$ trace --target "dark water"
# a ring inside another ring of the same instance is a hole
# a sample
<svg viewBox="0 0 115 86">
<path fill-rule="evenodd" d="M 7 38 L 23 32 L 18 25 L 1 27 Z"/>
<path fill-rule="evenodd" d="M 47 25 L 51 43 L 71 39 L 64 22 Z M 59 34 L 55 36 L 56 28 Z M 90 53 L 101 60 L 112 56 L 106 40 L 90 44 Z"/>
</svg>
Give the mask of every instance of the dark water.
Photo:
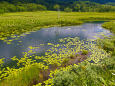
<svg viewBox="0 0 115 86">
<path fill-rule="evenodd" d="M 29 51 L 29 46 L 34 46 L 32 47 L 40 46 L 40 44 L 46 44 L 50 42 L 57 43 L 58 41 L 58 39 L 68 37 L 78 37 L 81 39 L 79 40 L 88 39 L 93 39 L 102 38 L 103 36 L 101 35 L 105 35 L 108 36 L 113 34 L 109 32 L 111 31 L 109 31 L 101 27 L 101 24 L 103 23 L 85 23 L 85 24 L 77 26 L 73 26 L 61 27 L 54 27 L 45 29 L 41 29 L 41 30 L 34 32 L 30 32 L 32 33 L 27 35 L 23 37 L 22 37 L 18 40 L 13 41 L 12 44 L 9 45 L 5 43 L 2 41 L 0 41 L 0 58 L 7 58 L 15 56 L 21 57 L 23 56 L 22 52 L 26 52 Z M 42 48 L 42 49 L 36 50 L 34 51 L 41 52 L 42 52 L 48 48 L 45 46 L 43 47 Z M 21 41 L 23 42 L 20 42 Z"/>
</svg>

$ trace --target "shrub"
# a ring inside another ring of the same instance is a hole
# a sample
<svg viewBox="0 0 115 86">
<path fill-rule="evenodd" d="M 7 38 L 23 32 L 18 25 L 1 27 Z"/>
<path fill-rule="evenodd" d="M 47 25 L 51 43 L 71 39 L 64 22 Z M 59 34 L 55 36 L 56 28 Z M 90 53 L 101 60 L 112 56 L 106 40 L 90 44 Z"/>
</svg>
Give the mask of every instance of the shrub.
<svg viewBox="0 0 115 86">
<path fill-rule="evenodd" d="M 19 12 L 27 11 L 27 9 L 25 7 L 21 6 L 16 6 L 16 10 Z"/>
<path fill-rule="evenodd" d="M 79 67 L 72 66 L 74 67 L 70 68 L 72 69 L 68 71 L 60 71 L 54 76 L 53 81 L 54 86 L 103 86 L 101 85 L 109 86 L 113 86 L 115 85 L 114 80 L 114 76 L 111 74 L 114 74 L 115 68 L 114 63 L 115 65 L 114 60 L 115 62 L 115 57 L 110 57 L 112 58 L 105 58 L 101 63 L 95 64 L 90 64 L 86 62 L 79 65 Z"/>
<path fill-rule="evenodd" d="M 3 14 L 4 13 L 4 9 L 0 9 L 0 14 Z"/>
<path fill-rule="evenodd" d="M 37 10 L 41 11 L 46 10 L 48 9 L 44 6 L 39 4 L 38 6 L 37 4 Z"/>
<path fill-rule="evenodd" d="M 63 10 L 66 12 L 72 12 L 72 9 L 68 7 Z"/>
</svg>

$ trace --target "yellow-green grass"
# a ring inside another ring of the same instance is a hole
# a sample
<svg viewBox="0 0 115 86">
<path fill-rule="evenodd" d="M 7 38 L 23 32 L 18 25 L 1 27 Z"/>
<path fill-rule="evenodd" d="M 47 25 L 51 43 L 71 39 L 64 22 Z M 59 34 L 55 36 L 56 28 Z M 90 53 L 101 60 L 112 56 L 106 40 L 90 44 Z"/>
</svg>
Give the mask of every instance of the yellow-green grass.
<svg viewBox="0 0 115 86">
<path fill-rule="evenodd" d="M 3 40 L 7 40 L 8 37 L 16 38 L 15 37 L 14 35 L 19 35 L 26 32 L 31 31 L 39 30 L 41 28 L 55 26 L 72 25 L 76 25 L 81 24 L 85 22 L 92 21 L 103 21 L 114 20 L 115 18 L 115 13 L 105 13 L 89 12 L 72 12 L 68 13 L 64 12 L 59 12 L 61 13 L 54 11 L 42 11 L 38 12 L 23 12 L 9 13 L 1 14 L 0 17 L 0 39 Z M 11 39 L 10 41 L 12 41 Z"/>
<path fill-rule="evenodd" d="M 10 72 L 13 72 L 11 76 L 8 77 L 4 80 L 0 81 L 0 86 L 30 86 L 32 84 L 38 83 L 35 81 L 38 81 L 39 77 L 39 71 L 40 71 L 39 67 L 35 65 L 33 67 L 32 65 L 27 68 L 24 68 L 20 70 L 21 69 L 18 69 Z"/>
<path fill-rule="evenodd" d="M 109 22 L 105 22 L 102 26 L 107 29 L 108 29 L 114 33 L 115 33 L 115 21 L 111 21 Z"/>
</svg>

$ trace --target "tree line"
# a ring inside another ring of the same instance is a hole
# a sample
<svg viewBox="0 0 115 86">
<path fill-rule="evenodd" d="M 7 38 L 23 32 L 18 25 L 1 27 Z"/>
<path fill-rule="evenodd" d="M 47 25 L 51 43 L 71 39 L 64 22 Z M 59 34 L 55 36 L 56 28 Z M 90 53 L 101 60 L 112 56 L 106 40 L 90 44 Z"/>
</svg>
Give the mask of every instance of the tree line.
<svg viewBox="0 0 115 86">
<path fill-rule="evenodd" d="M 54 2 L 53 2 L 49 4 L 47 3 L 43 0 L 41 1 L 43 2 L 37 2 L 41 4 L 33 3 L 27 3 L 23 2 L 25 3 L 19 2 L 15 2 L 17 1 L 11 2 L 1 1 L 0 4 L 0 13 L 13 12 L 18 12 L 33 11 L 37 11 L 52 10 L 59 10 L 67 12 L 73 12 L 71 11 L 78 12 L 111 12 L 115 11 L 115 6 L 113 6 L 109 4 L 101 4 L 93 2 L 87 1 L 77 1 L 69 3 L 65 2 L 62 4 L 62 2 L 59 3 L 58 1 L 58 4 L 54 4 Z"/>
<path fill-rule="evenodd" d="M 28 3 L 24 4 L 20 3 L 16 4 L 12 4 L 7 2 L 0 2 L 0 13 L 13 12 L 18 12 L 31 11 L 38 11 L 45 10 L 48 9 L 44 6 L 39 4 L 32 3 Z"/>
</svg>

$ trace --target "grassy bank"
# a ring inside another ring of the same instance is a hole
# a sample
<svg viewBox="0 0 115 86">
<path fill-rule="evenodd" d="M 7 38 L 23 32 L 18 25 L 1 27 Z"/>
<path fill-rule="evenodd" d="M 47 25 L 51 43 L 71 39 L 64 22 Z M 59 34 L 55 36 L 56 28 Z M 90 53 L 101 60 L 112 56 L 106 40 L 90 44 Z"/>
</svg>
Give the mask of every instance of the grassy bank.
<svg viewBox="0 0 115 86">
<path fill-rule="evenodd" d="M 38 80 L 39 78 L 39 72 L 40 70 L 38 66 L 36 65 L 30 65 L 32 66 L 25 67 L 22 69 L 18 69 L 13 71 L 12 69 L 8 69 L 11 70 L 8 72 L 12 71 L 13 73 L 12 72 L 11 76 L 9 76 L 6 80 L 0 81 L 0 86 L 29 86 L 34 83 L 34 81 Z"/>
<path fill-rule="evenodd" d="M 72 13 L 60 12 L 60 13 L 53 11 L 42 11 L 38 12 L 23 12 L 11 13 L 1 14 L 0 17 L 0 39 L 2 40 L 6 40 L 4 41 L 10 42 L 15 38 L 17 37 L 15 36 L 14 35 L 19 35 L 26 32 L 38 30 L 41 28 L 54 26 L 58 26 L 62 25 L 60 26 L 69 25 L 77 25 L 81 24 L 85 22 L 92 21 L 103 21 L 114 20 L 115 18 L 115 13 L 104 13 L 88 12 L 70 12 Z M 12 39 L 12 40 L 7 41 L 9 40 L 6 39 L 9 37 L 13 38 Z M 20 36 L 16 36 L 18 37 Z"/>
<path fill-rule="evenodd" d="M 107 29 L 108 29 L 112 32 L 115 33 L 115 21 L 110 21 L 112 22 L 105 22 L 102 26 Z"/>
</svg>

